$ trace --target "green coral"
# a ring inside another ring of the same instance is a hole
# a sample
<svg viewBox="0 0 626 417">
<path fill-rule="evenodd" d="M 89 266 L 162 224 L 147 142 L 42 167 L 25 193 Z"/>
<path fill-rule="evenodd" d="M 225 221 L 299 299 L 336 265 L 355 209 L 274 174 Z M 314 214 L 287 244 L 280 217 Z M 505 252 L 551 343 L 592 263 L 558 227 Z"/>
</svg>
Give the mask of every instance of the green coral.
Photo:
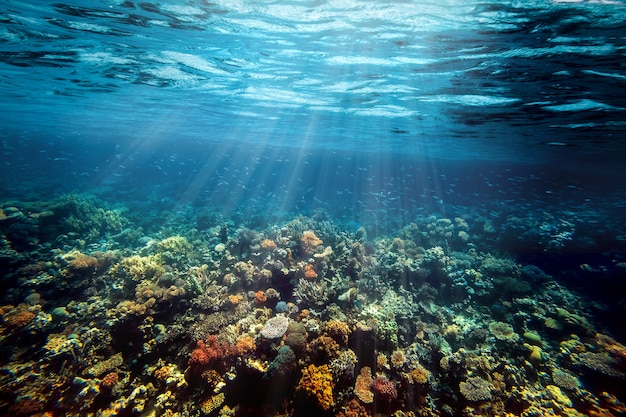
<svg viewBox="0 0 626 417">
<path fill-rule="evenodd" d="M 54 215 L 50 216 L 51 220 L 61 217 L 62 231 L 70 237 L 77 236 L 85 243 L 90 243 L 98 241 L 108 235 L 113 235 L 121 233 L 123 229 L 129 225 L 129 221 L 123 216 L 120 209 L 112 210 L 98 206 L 95 200 L 72 195 L 68 195 L 60 199 L 51 209 Z"/>
<path fill-rule="evenodd" d="M 185 237 L 178 235 L 163 239 L 156 244 L 157 253 L 160 255 L 162 261 L 168 265 L 177 267 L 183 269 L 185 266 L 193 256 L 193 246 Z"/>
</svg>

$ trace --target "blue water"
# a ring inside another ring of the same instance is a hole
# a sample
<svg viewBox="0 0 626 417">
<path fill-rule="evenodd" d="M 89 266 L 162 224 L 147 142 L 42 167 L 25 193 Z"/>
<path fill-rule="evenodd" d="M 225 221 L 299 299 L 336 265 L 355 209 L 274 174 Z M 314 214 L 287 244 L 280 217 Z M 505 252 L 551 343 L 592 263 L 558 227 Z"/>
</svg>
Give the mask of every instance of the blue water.
<svg viewBox="0 0 626 417">
<path fill-rule="evenodd" d="M 411 223 L 424 224 L 429 216 L 474 219 L 478 225 L 493 224 L 504 236 L 485 238 L 485 249 L 498 250 L 557 275 L 565 269 L 606 271 L 626 261 L 626 7 L 625 1 L 457 1 L 354 1 L 299 0 L 285 1 L 162 1 L 154 3 L 110 0 L 57 2 L 4 0 L 0 4 L 0 207 L 22 206 L 16 202 L 46 201 L 70 194 L 86 195 L 122 211 L 148 234 L 159 234 L 164 227 L 180 233 L 188 224 L 177 223 L 187 211 L 219 213 L 233 229 L 243 226 L 261 230 L 302 215 L 323 215 L 352 233 L 364 225 L 370 239 L 394 234 Z M 617 315 L 624 300 L 621 268 L 595 296 L 608 300 Z M 594 284 L 573 273 L 570 281 L 584 293 Z M 607 326 L 624 338 L 622 324 L 608 320 Z"/>
<path fill-rule="evenodd" d="M 97 190 L 108 184 L 120 189 L 167 187 L 173 198 L 195 199 L 228 194 L 232 204 L 245 204 L 246 197 L 269 198 L 285 208 L 299 210 L 298 200 L 310 205 L 350 206 L 357 216 L 364 205 L 376 210 L 383 196 L 397 210 L 411 209 L 421 203 L 420 195 L 445 202 L 461 198 L 474 203 L 574 191 L 574 198 L 594 200 L 595 185 L 623 192 L 621 179 L 625 136 L 624 5 L 620 2 L 307 2 L 143 3 L 103 1 L 94 3 L 3 2 L 2 9 L 0 103 L 2 155 L 7 193 L 23 194 L 22 180 L 32 187 Z"/>
</svg>

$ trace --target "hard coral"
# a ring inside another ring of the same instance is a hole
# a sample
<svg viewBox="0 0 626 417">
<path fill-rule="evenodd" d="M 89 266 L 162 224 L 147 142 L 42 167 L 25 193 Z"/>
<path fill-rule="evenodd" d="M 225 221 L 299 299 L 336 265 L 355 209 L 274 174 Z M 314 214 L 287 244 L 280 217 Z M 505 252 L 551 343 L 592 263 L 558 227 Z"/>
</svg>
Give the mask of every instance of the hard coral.
<svg viewBox="0 0 626 417">
<path fill-rule="evenodd" d="M 425 384 L 429 380 L 431 373 L 426 369 L 422 366 L 418 364 L 416 367 L 409 372 L 409 376 L 411 383 L 416 384 Z"/>
<path fill-rule="evenodd" d="M 254 297 L 255 304 L 260 305 L 264 304 L 267 300 L 267 296 L 266 296 L 264 291 L 260 290 L 258 290 L 255 294 L 255 299 Z"/>
<path fill-rule="evenodd" d="M 111 372 L 104 376 L 101 382 L 101 387 L 108 390 L 112 389 L 115 384 L 119 381 L 119 376 L 117 372 Z"/>
<path fill-rule="evenodd" d="M 349 401 L 344 409 L 337 414 L 338 417 L 370 417 L 369 413 L 364 406 L 354 399 Z"/>
<path fill-rule="evenodd" d="M 312 255 L 316 248 L 324 242 L 317 237 L 313 231 L 304 231 L 301 238 L 301 247 L 305 255 Z"/>
<path fill-rule="evenodd" d="M 273 240 L 269 239 L 265 239 L 261 241 L 260 246 L 262 250 L 267 251 L 272 251 L 276 249 L 277 247 L 276 243 Z"/>
<path fill-rule="evenodd" d="M 471 401 L 477 401 L 488 400 L 492 399 L 491 387 L 488 381 L 480 377 L 470 377 L 466 381 L 460 382 L 459 387 L 461 392 L 465 398 Z"/>
<path fill-rule="evenodd" d="M 215 335 L 211 335 L 204 341 L 198 341 L 196 349 L 191 354 L 188 363 L 191 368 L 200 368 L 204 367 L 213 361 L 224 358 L 231 355 L 231 349 L 226 345 L 220 343 Z"/>
<path fill-rule="evenodd" d="M 2 317 L 4 323 L 7 327 L 14 328 L 19 328 L 24 327 L 33 322 L 37 314 L 29 310 L 28 310 L 26 304 L 22 304 L 17 307 L 13 309 L 10 305 L 7 312 Z"/>
<path fill-rule="evenodd" d="M 376 398 L 381 400 L 385 402 L 391 402 L 397 398 L 398 394 L 395 383 L 387 378 L 385 375 L 378 375 L 373 381 L 371 387 L 374 394 Z"/>
<path fill-rule="evenodd" d="M 75 274 L 85 275 L 93 272 L 97 269 L 98 265 L 98 259 L 92 256 L 87 255 L 79 251 L 75 250 L 70 252 L 62 257 L 68 261 L 68 270 Z"/>
<path fill-rule="evenodd" d="M 358 399 L 365 403 L 372 403 L 374 399 L 374 394 L 371 389 L 371 387 L 373 380 L 371 373 L 371 368 L 364 366 L 361 370 L 359 375 L 357 376 L 354 389 L 354 392 Z"/>
<path fill-rule="evenodd" d="M 303 393 L 310 399 L 314 400 L 323 410 L 328 411 L 334 404 L 333 393 L 334 383 L 332 375 L 327 365 L 317 366 L 312 364 L 302 370 L 302 376 L 296 388 L 296 391 Z"/>
<path fill-rule="evenodd" d="M 304 274 L 305 278 L 310 279 L 314 279 L 318 277 L 318 275 L 314 268 L 315 267 L 311 264 L 306 264 L 304 268 Z"/>
<path fill-rule="evenodd" d="M 323 327 L 324 332 L 329 336 L 333 338 L 337 343 L 344 345 L 348 343 L 349 336 L 351 332 L 350 328 L 347 323 L 335 319 L 331 319 L 326 322 Z"/>
</svg>

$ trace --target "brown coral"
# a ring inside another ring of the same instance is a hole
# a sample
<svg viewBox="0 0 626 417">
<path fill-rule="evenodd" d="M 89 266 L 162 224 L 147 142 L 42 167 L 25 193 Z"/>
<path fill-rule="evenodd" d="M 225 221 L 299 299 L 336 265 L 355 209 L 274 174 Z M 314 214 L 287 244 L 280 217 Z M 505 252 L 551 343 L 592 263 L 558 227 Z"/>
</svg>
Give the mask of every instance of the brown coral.
<svg viewBox="0 0 626 417">
<path fill-rule="evenodd" d="M 471 377 L 464 381 L 460 382 L 459 387 L 460 391 L 466 399 L 471 401 L 475 401 L 492 400 L 492 394 L 491 387 L 488 381 L 480 377 Z"/>
<path fill-rule="evenodd" d="M 350 328 L 347 323 L 340 320 L 332 319 L 324 323 L 323 329 L 326 334 L 331 337 L 337 342 L 342 345 L 346 345 L 348 343 L 348 339 L 351 332 Z"/>
<path fill-rule="evenodd" d="M 422 366 L 418 364 L 416 367 L 409 372 L 409 379 L 411 383 L 416 384 L 425 384 L 429 380 L 431 373 L 427 369 Z"/>
<path fill-rule="evenodd" d="M 110 372 L 102 378 L 101 384 L 101 388 L 109 390 L 112 389 L 115 384 L 119 381 L 119 376 L 117 372 Z"/>
<path fill-rule="evenodd" d="M 27 307 L 24 303 L 17 306 L 19 307 L 5 306 L 8 308 L 2 310 L 7 311 L 3 316 L 3 321 L 6 326 L 12 328 L 20 328 L 24 327 L 33 322 L 37 314 L 27 309 Z"/>
<path fill-rule="evenodd" d="M 97 269 L 98 265 L 98 259 L 92 256 L 90 256 L 78 251 L 71 251 L 63 257 L 69 260 L 68 270 L 74 274 L 87 275 L 85 274 L 93 273 Z"/>
<path fill-rule="evenodd" d="M 406 358 L 403 351 L 398 349 L 392 352 L 390 361 L 392 366 L 395 368 L 400 368 L 405 364 L 406 360 Z"/>
</svg>

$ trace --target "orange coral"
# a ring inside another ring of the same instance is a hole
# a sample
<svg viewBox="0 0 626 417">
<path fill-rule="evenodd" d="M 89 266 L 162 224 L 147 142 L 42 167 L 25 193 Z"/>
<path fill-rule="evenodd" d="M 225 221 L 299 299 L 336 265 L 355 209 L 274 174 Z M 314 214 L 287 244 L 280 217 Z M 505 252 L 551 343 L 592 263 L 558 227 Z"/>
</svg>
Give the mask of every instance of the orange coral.
<svg viewBox="0 0 626 417">
<path fill-rule="evenodd" d="M 317 247 L 323 243 L 323 241 L 317 237 L 313 231 L 304 231 L 301 240 L 301 246 L 305 254 L 310 255 L 314 252 Z"/>
<path fill-rule="evenodd" d="M 36 315 L 35 313 L 27 309 L 27 305 L 22 304 L 15 308 L 9 308 L 7 313 L 3 315 L 3 320 L 6 326 L 13 328 L 19 328 L 24 327 L 31 323 L 35 319 Z"/>
<path fill-rule="evenodd" d="M 101 382 L 101 387 L 105 389 L 111 389 L 119 380 L 119 375 L 115 372 L 111 372 L 104 376 Z"/>
<path fill-rule="evenodd" d="M 326 411 L 330 409 L 334 404 L 333 393 L 334 383 L 332 375 L 329 370 L 327 365 L 316 366 L 312 364 L 302 370 L 302 376 L 296 388 L 296 390 L 303 393 L 308 397 L 316 401 L 321 408 Z"/>
<path fill-rule="evenodd" d="M 260 244 L 261 249 L 262 249 L 266 251 L 272 251 L 276 249 L 277 247 L 276 243 L 272 240 L 268 239 L 264 239 Z"/>
<path fill-rule="evenodd" d="M 233 305 L 237 305 L 238 304 L 243 300 L 243 296 L 240 294 L 232 294 L 228 295 L 228 297 L 229 302 Z"/>
<path fill-rule="evenodd" d="M 170 367 L 166 366 L 163 366 L 159 368 L 154 372 L 154 375 L 157 379 L 165 381 L 169 377 L 171 372 Z"/>
<path fill-rule="evenodd" d="M 237 340 L 235 347 L 236 354 L 240 356 L 256 351 L 256 345 L 253 337 L 247 336 L 243 336 Z"/>
<path fill-rule="evenodd" d="M 314 279 L 318 277 L 318 275 L 314 268 L 315 267 L 311 264 L 306 264 L 304 268 L 304 274 L 305 278 L 310 279 Z"/>
<path fill-rule="evenodd" d="M 361 402 L 366 403 L 372 403 L 374 399 L 374 394 L 371 389 L 371 387 L 373 380 L 370 367 L 364 366 L 361 370 L 359 375 L 357 376 L 354 389 L 354 393 Z"/>
<path fill-rule="evenodd" d="M 192 352 L 188 363 L 190 367 L 202 367 L 207 365 L 212 361 L 223 357 L 228 353 L 228 349 L 218 341 L 216 335 L 212 335 L 207 338 L 206 342 L 198 340 L 196 349 Z"/>
<path fill-rule="evenodd" d="M 267 296 L 266 296 L 264 291 L 260 290 L 258 290 L 255 294 L 255 302 L 257 305 L 261 305 L 265 303 L 267 300 Z"/>
</svg>

